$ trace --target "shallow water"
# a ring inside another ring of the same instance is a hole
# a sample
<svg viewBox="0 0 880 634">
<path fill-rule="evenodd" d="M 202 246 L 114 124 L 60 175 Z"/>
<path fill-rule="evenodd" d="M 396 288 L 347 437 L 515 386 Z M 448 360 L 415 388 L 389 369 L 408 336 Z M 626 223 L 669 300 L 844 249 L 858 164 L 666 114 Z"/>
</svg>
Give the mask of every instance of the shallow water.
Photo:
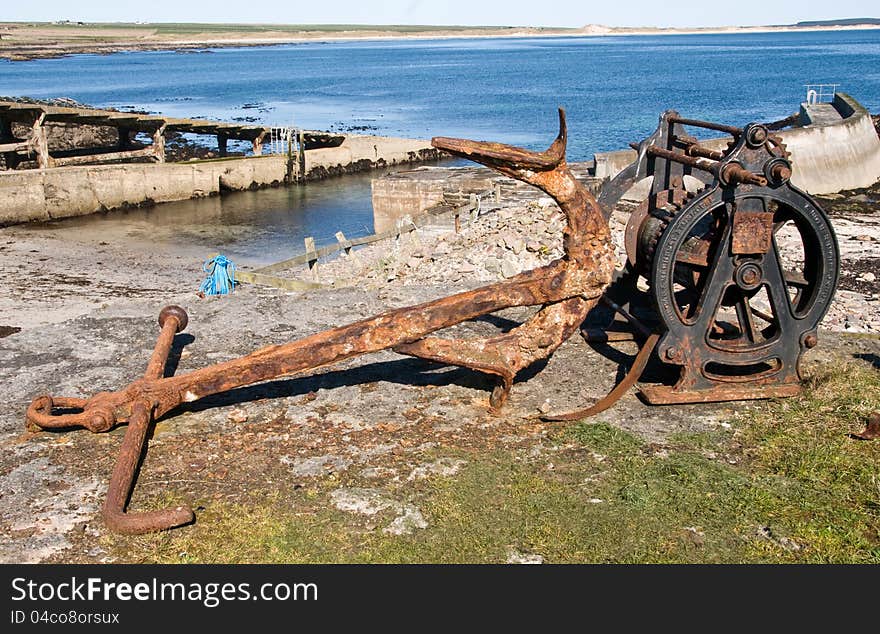
<svg viewBox="0 0 880 634">
<path fill-rule="evenodd" d="M 61 226 L 72 239 L 103 241 L 127 240 L 140 242 L 152 249 L 182 255 L 206 256 L 220 251 L 238 264 L 265 265 L 304 252 L 303 237 L 313 236 L 318 246 L 335 242 L 334 232 L 341 231 L 349 238 L 373 233 L 372 208 L 370 202 L 371 180 L 383 171 L 329 179 L 302 186 L 274 188 L 161 204 L 154 207 L 124 210 L 69 219 L 29 227 L 34 231 Z"/>
</svg>

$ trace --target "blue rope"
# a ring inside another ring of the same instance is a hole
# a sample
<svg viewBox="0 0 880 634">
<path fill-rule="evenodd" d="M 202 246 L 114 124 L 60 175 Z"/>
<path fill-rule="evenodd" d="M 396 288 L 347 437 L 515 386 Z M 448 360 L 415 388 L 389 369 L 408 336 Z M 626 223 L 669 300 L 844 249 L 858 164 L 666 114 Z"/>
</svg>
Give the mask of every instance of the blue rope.
<svg viewBox="0 0 880 634">
<path fill-rule="evenodd" d="M 199 291 L 208 295 L 224 295 L 233 291 L 235 286 L 235 264 L 223 255 L 219 255 L 206 261 L 203 266 L 203 270 L 208 274 L 204 281 L 200 284 Z"/>
</svg>

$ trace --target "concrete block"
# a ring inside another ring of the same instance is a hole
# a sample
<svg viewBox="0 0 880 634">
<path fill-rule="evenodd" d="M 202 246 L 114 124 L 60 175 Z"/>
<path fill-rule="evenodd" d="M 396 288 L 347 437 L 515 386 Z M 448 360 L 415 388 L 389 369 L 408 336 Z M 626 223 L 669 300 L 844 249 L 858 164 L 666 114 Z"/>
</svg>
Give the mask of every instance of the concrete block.
<svg viewBox="0 0 880 634">
<path fill-rule="evenodd" d="M 43 170 L 43 180 L 46 210 L 50 218 L 55 219 L 84 215 L 101 209 L 100 205 L 88 177 L 88 168 L 57 168 Z"/>
<path fill-rule="evenodd" d="M 42 171 L 34 170 L 30 171 L 0 173 L 0 226 L 32 221 L 41 221 L 50 220 L 46 208 Z"/>
<path fill-rule="evenodd" d="M 389 178 L 373 179 L 371 184 L 374 227 L 375 232 L 380 233 L 394 228 L 398 219 L 406 215 L 414 216 L 422 213 L 427 209 L 441 202 L 444 195 L 444 185 L 442 181 L 419 180 L 411 178 Z"/>
</svg>

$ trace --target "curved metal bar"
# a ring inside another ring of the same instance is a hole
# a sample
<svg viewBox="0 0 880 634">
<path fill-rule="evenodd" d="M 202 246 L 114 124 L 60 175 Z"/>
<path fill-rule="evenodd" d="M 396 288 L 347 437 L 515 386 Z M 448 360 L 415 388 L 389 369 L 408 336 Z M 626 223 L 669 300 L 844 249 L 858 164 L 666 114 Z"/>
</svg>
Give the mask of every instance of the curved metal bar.
<svg viewBox="0 0 880 634">
<path fill-rule="evenodd" d="M 541 420 L 552 422 L 569 421 L 578 420 L 592 416 L 606 410 L 615 404 L 636 383 L 643 372 L 660 337 L 660 334 L 652 333 L 646 340 L 636 356 L 632 366 L 624 378 L 604 397 L 591 406 L 583 409 L 565 413 L 540 416 Z"/>
<path fill-rule="evenodd" d="M 35 398 L 28 407 L 26 414 L 26 419 L 30 428 L 45 429 L 60 429 L 87 425 L 90 414 L 85 411 L 88 400 L 83 398 L 63 397 L 53 397 L 49 395 L 43 395 Z M 61 414 L 52 414 L 53 409 L 70 409 L 83 410 L 77 413 Z"/>
<path fill-rule="evenodd" d="M 150 405 L 143 401 L 137 401 L 132 406 L 132 414 L 112 474 L 102 514 L 109 529 L 113 531 L 126 534 L 139 534 L 169 529 L 193 522 L 194 514 L 190 508 L 181 506 L 176 508 L 150 512 L 136 513 L 126 513 L 126 508 L 134 486 L 139 463 L 145 447 L 147 431 L 152 420 Z"/>
</svg>

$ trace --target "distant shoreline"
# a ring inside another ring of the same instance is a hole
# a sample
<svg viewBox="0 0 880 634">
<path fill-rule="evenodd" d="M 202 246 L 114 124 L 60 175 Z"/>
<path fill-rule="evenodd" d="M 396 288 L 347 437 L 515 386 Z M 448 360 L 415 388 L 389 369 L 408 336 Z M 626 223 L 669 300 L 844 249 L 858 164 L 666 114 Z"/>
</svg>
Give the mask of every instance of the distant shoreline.
<svg viewBox="0 0 880 634">
<path fill-rule="evenodd" d="M 666 35 L 695 35 L 868 30 L 880 29 L 880 24 L 785 26 L 710 27 L 692 28 L 610 27 L 591 25 L 581 28 L 515 27 L 362 27 L 302 27 L 279 25 L 218 25 L 60 24 L 0 23 L 0 59 L 15 61 L 56 58 L 79 54 L 110 54 L 119 52 L 185 50 L 212 48 L 250 47 L 306 43 L 328 43 L 332 42 L 450 39 L 651 36 Z"/>
</svg>

